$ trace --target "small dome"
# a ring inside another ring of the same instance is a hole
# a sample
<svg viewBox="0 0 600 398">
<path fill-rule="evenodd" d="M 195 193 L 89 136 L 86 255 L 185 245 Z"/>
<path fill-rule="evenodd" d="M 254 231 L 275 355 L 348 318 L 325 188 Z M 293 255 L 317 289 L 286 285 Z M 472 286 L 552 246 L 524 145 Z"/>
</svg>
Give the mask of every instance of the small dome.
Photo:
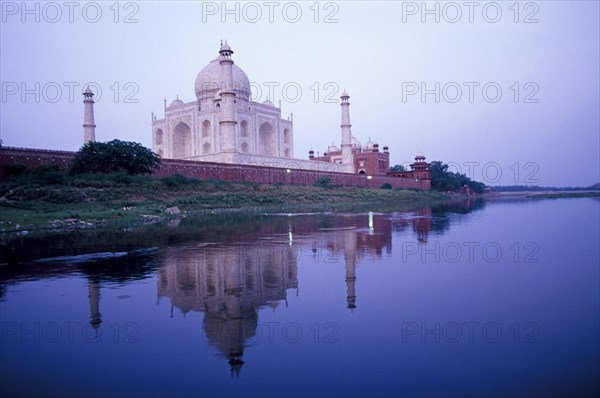
<svg viewBox="0 0 600 398">
<path fill-rule="evenodd" d="M 424 153 L 423 155 L 420 151 L 415 157 L 415 159 L 425 159 Z"/>
<path fill-rule="evenodd" d="M 365 146 L 365 149 L 370 150 L 374 149 L 374 145 L 375 143 L 371 141 L 370 137 Z"/>
<path fill-rule="evenodd" d="M 349 96 L 344 88 L 343 94 L 342 92 L 341 98 L 349 98 Z"/>
<path fill-rule="evenodd" d="M 269 99 L 266 99 L 263 103 L 263 104 L 271 106 L 275 106 L 274 105 Z"/>
<path fill-rule="evenodd" d="M 169 107 L 174 107 L 184 105 L 184 103 L 178 98 L 173 101 L 172 102 Z"/>
<path fill-rule="evenodd" d="M 220 51 L 231 51 L 231 47 L 228 44 L 226 40 L 225 43 L 220 47 Z"/>
<path fill-rule="evenodd" d="M 84 92 L 84 94 L 93 94 L 93 93 L 89 86 L 88 85 Z"/>
<path fill-rule="evenodd" d="M 328 147 L 328 153 L 334 152 L 338 152 L 340 151 L 339 148 L 337 148 L 334 144 L 333 142 L 332 145 Z"/>
<path fill-rule="evenodd" d="M 352 148 L 355 149 L 360 149 L 362 148 L 362 144 L 355 138 L 357 137 L 352 136 L 351 142 L 352 144 Z"/>
</svg>

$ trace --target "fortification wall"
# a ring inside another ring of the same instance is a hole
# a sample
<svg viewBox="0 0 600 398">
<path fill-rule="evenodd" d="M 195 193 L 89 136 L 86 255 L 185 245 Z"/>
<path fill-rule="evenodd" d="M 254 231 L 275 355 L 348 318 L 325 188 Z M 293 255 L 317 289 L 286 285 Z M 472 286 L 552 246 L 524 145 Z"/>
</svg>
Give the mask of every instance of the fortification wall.
<svg viewBox="0 0 600 398">
<path fill-rule="evenodd" d="M 272 166 L 244 165 L 168 159 L 163 159 L 161 166 L 153 175 L 160 176 L 166 176 L 176 173 L 204 180 L 221 180 L 233 182 L 245 181 L 269 184 L 280 183 L 298 185 L 313 185 L 319 177 L 329 177 L 332 185 L 372 188 L 378 188 L 385 183 L 389 183 L 393 188 L 430 190 L 430 180 L 419 180 L 394 177 L 373 176 L 369 180 L 368 176 L 319 170 L 289 169 Z M 75 152 L 4 147 L 0 147 L 0 177 L 4 179 L 4 169 L 7 164 L 22 164 L 30 168 L 34 168 L 40 165 L 56 164 L 63 168 L 67 168 L 75 157 Z"/>
</svg>

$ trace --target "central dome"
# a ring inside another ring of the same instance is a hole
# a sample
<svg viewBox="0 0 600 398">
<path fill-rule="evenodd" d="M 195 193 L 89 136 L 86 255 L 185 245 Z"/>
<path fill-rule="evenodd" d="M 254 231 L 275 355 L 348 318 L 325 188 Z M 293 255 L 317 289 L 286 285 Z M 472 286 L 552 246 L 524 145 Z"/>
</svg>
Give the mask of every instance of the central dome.
<svg viewBox="0 0 600 398">
<path fill-rule="evenodd" d="M 212 61 L 200 71 L 195 80 L 195 92 L 198 101 L 215 98 L 217 92 L 225 87 L 225 79 L 222 73 L 222 67 L 220 63 L 220 56 Z M 232 65 L 234 89 L 237 97 L 249 101 L 251 92 L 249 79 L 242 69 L 235 64 Z"/>
</svg>

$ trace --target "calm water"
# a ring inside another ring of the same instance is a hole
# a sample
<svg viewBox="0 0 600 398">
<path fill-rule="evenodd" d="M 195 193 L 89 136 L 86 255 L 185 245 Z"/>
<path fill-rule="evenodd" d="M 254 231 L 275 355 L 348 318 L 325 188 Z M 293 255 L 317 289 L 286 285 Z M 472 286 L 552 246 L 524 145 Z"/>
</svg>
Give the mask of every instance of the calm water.
<svg viewBox="0 0 600 398">
<path fill-rule="evenodd" d="M 324 214 L 274 214 L 255 216 L 212 216 L 126 230 L 82 231 L 39 237 L 32 234 L 4 239 L 0 248 L 0 310 L 1 320 L 0 391 L 2 396 L 403 396 L 597 396 L 600 392 L 599 200 L 591 199 L 559 199 L 534 201 L 476 202 L 432 208 L 415 206 Z"/>
</svg>

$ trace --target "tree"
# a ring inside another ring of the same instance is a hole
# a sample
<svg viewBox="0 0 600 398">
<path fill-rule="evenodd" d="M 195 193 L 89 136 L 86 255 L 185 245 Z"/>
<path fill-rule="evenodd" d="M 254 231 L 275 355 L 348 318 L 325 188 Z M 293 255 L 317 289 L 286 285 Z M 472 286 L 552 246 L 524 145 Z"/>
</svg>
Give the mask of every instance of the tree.
<svg viewBox="0 0 600 398">
<path fill-rule="evenodd" d="M 390 168 L 390 172 L 402 172 L 406 171 L 406 169 L 403 165 L 397 164 Z"/>
<path fill-rule="evenodd" d="M 448 165 L 440 161 L 433 161 L 430 166 L 431 180 L 431 185 L 432 189 L 442 191 L 454 191 L 464 186 L 468 186 L 476 193 L 483 193 L 486 184 L 472 180 L 465 175 L 448 171 Z"/>
<path fill-rule="evenodd" d="M 131 175 L 140 174 L 148 174 L 160 166 L 160 157 L 149 149 L 138 143 L 122 141 L 116 139 L 106 143 L 98 142 L 88 142 L 79 150 L 71 167 L 71 173 L 101 173 L 124 172 Z"/>
</svg>

